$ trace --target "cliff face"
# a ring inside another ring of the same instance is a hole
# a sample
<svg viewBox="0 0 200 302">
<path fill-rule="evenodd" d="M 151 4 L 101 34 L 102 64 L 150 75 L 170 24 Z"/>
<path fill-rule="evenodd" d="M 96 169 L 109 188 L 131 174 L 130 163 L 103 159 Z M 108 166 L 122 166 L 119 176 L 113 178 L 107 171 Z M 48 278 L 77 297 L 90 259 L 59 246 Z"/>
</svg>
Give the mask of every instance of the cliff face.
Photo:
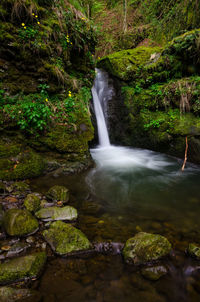
<svg viewBox="0 0 200 302">
<path fill-rule="evenodd" d="M 200 30 L 194 30 L 176 38 L 167 44 L 164 48 L 152 47 L 140 47 L 130 50 L 121 51 L 105 57 L 98 62 L 98 67 L 104 69 L 113 77 L 117 78 L 118 84 L 117 92 L 124 104 L 124 113 L 126 112 L 118 122 L 124 130 L 124 136 L 120 136 L 117 132 L 112 133 L 114 140 L 134 146 L 147 148 L 171 154 L 180 157 L 184 157 L 185 149 L 185 138 L 188 137 L 189 145 L 189 149 L 188 156 L 190 161 L 200 163 L 200 108 L 199 104 L 200 94 L 199 55 L 199 46 Z"/>
<path fill-rule="evenodd" d="M 3 149 L 5 143 L 9 149 L 16 145 L 20 147 L 14 157 L 20 158 L 19 154 L 25 150 L 34 154 L 39 154 L 48 161 L 58 159 L 56 167 L 63 165 L 67 162 L 84 161 L 89 158 L 88 143 L 93 137 L 93 128 L 90 120 L 89 103 L 91 97 L 90 90 L 94 77 L 94 61 L 93 56 L 96 40 L 93 28 L 88 20 L 67 1 L 23 0 L 2 0 L 0 4 L 0 108 L 1 121 L 0 136 Z M 1 178 L 11 179 L 35 176 L 30 174 L 26 175 L 14 173 L 20 164 L 20 160 L 15 161 L 4 153 L 0 158 L 0 164 L 4 170 Z M 38 169 L 37 175 L 41 173 L 43 169 Z"/>
</svg>

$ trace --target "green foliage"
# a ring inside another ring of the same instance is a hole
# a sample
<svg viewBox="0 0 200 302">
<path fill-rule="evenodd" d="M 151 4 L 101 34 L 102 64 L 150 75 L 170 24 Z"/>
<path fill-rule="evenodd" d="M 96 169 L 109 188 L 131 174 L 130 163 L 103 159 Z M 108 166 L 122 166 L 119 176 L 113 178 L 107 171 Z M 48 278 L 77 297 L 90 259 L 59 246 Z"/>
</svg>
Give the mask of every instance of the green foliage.
<svg viewBox="0 0 200 302">
<path fill-rule="evenodd" d="M 33 28 L 35 27 L 29 26 L 28 27 L 20 29 L 19 30 L 19 36 L 21 40 L 27 41 L 35 38 L 38 33 L 38 29 Z"/>
<path fill-rule="evenodd" d="M 23 100 L 24 101 L 19 101 L 15 104 L 10 105 L 10 104 L 5 105 L 4 108 L 4 112 L 12 119 L 16 121 L 21 130 L 25 130 L 30 133 L 34 133 L 34 131 L 42 130 L 46 127 L 49 120 L 51 114 L 51 110 L 50 109 L 44 102 L 42 103 L 40 99 L 34 98 L 32 100 L 30 96 L 26 97 L 24 95 Z"/>
</svg>

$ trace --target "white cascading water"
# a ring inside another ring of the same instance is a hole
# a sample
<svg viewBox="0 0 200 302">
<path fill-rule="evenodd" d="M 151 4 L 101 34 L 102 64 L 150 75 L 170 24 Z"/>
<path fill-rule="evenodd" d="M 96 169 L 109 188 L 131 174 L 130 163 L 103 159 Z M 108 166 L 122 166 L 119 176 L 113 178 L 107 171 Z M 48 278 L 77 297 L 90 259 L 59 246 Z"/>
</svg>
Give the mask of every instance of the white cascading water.
<svg viewBox="0 0 200 302">
<path fill-rule="evenodd" d="M 90 150 L 93 158 L 96 163 L 95 168 L 91 170 L 87 176 L 87 182 L 90 187 L 92 193 L 111 208 L 116 209 L 117 205 L 121 208 L 126 205 L 130 206 L 145 212 L 145 216 L 152 215 L 152 211 L 156 211 L 161 208 L 161 202 L 163 209 L 163 213 L 165 213 L 165 205 L 172 201 L 171 207 L 174 208 L 174 203 L 179 199 L 182 206 L 182 201 L 188 190 L 188 186 L 185 186 L 184 179 L 192 187 L 193 185 L 192 194 L 199 194 L 199 187 L 195 185 L 194 179 L 197 169 L 188 164 L 183 174 L 180 169 L 182 163 L 175 159 L 159 153 L 143 149 L 110 145 L 108 130 L 106 124 L 108 102 L 112 102 L 112 95 L 115 93 L 110 81 L 106 72 L 97 69 L 97 73 L 94 85 L 92 89 L 93 97 L 98 129 L 99 139 L 99 145 L 95 148 Z M 184 192 L 183 187 L 186 188 Z"/>
<path fill-rule="evenodd" d="M 148 150 L 135 149 L 126 147 L 116 146 L 110 144 L 108 129 L 106 124 L 107 104 L 114 94 L 114 89 L 109 83 L 108 74 L 104 71 L 96 69 L 96 76 L 92 90 L 93 100 L 98 130 L 99 144 L 98 148 L 90 150 L 94 159 L 97 163 L 99 167 L 113 168 L 121 171 L 125 171 L 134 168 L 134 170 L 139 169 L 143 167 L 155 170 L 161 169 L 169 165 L 169 162 L 165 160 L 164 156 L 157 153 L 154 153 Z"/>
<path fill-rule="evenodd" d="M 96 76 L 93 88 L 92 89 L 93 100 L 95 113 L 97 121 L 99 143 L 101 147 L 108 147 L 110 146 L 110 142 L 107 128 L 104 114 L 103 109 L 103 99 L 105 91 L 106 85 L 105 86 L 104 74 L 103 72 L 97 69 L 96 70 Z"/>
</svg>

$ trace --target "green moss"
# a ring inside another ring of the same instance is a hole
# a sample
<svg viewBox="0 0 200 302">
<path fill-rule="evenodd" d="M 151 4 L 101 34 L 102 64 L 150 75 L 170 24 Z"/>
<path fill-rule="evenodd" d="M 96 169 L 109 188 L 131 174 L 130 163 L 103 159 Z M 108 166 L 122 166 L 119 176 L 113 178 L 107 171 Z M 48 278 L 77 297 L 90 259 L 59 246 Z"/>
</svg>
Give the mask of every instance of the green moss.
<svg viewBox="0 0 200 302">
<path fill-rule="evenodd" d="M 2 264 L 0 264 L 0 284 L 5 284 L 5 283 L 17 281 L 26 278 L 36 277 L 40 272 L 46 261 L 46 254 L 42 252 L 43 253 L 37 253 L 30 255 L 10 260 L 9 261 Z"/>
<path fill-rule="evenodd" d="M 47 197 L 51 200 L 56 201 L 61 201 L 65 203 L 67 203 L 69 200 L 69 191 L 66 187 L 62 186 L 60 186 L 56 185 L 56 186 L 51 187 L 47 193 Z"/>
<path fill-rule="evenodd" d="M 60 255 L 64 255 L 69 253 L 78 252 L 84 250 L 90 249 L 92 247 L 91 244 L 84 234 L 79 230 L 70 225 L 63 222 L 58 221 L 51 224 L 50 229 L 43 232 L 43 236 L 44 236 L 46 241 L 50 244 L 52 248 L 56 253 Z"/>
<path fill-rule="evenodd" d="M 200 259 L 200 246 L 196 244 L 192 243 L 190 245 L 189 243 L 188 249 L 188 253 L 192 256 L 198 259 Z"/>
<path fill-rule="evenodd" d="M 35 212 L 38 210 L 39 210 L 40 206 L 40 200 L 38 196 L 33 193 L 32 194 L 28 194 L 25 200 L 24 201 L 24 205 L 28 211 Z"/>
<path fill-rule="evenodd" d="M 29 234 L 36 231 L 38 228 L 38 223 L 37 219 L 33 217 L 29 211 L 25 210 L 17 209 L 14 208 L 9 210 L 5 212 L 3 224 L 7 233 L 12 236 L 21 236 Z"/>
<path fill-rule="evenodd" d="M 8 159 L 4 159 L 4 158 L 0 159 L 0 165 L 1 169 L 0 174 L 0 179 L 4 180 L 8 180 L 25 179 L 34 177 L 38 176 L 42 174 L 44 170 L 46 165 L 44 159 L 39 155 L 33 152 L 28 149 L 24 152 L 23 153 L 19 153 L 15 159 L 13 160 Z"/>
<path fill-rule="evenodd" d="M 142 46 L 137 48 L 128 50 L 121 51 L 107 56 L 103 58 L 97 63 L 97 67 L 102 68 L 109 72 L 111 75 L 115 76 L 124 81 L 131 81 L 136 80 L 141 69 L 142 68 L 147 64 L 151 62 L 151 55 L 155 53 L 159 53 L 161 52 L 161 48 L 157 47 L 144 47 Z"/>
<path fill-rule="evenodd" d="M 126 261 L 129 262 L 136 264 L 143 264 L 150 261 L 156 260 L 162 257 L 168 255 L 171 249 L 171 245 L 168 240 L 164 237 L 160 235 L 151 234 L 142 232 L 141 232 L 134 236 L 136 237 L 131 238 L 127 241 L 123 250 L 123 255 Z"/>
</svg>

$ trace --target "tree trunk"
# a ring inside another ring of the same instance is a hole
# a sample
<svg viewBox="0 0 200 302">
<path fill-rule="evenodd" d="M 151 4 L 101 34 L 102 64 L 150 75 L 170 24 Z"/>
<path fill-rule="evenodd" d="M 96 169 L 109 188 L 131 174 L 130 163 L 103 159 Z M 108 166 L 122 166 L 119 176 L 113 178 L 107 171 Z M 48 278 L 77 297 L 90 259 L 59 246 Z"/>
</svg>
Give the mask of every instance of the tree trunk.
<svg viewBox="0 0 200 302">
<path fill-rule="evenodd" d="M 123 32 L 126 33 L 127 31 L 127 0 L 123 0 L 124 12 L 123 28 Z"/>
</svg>

